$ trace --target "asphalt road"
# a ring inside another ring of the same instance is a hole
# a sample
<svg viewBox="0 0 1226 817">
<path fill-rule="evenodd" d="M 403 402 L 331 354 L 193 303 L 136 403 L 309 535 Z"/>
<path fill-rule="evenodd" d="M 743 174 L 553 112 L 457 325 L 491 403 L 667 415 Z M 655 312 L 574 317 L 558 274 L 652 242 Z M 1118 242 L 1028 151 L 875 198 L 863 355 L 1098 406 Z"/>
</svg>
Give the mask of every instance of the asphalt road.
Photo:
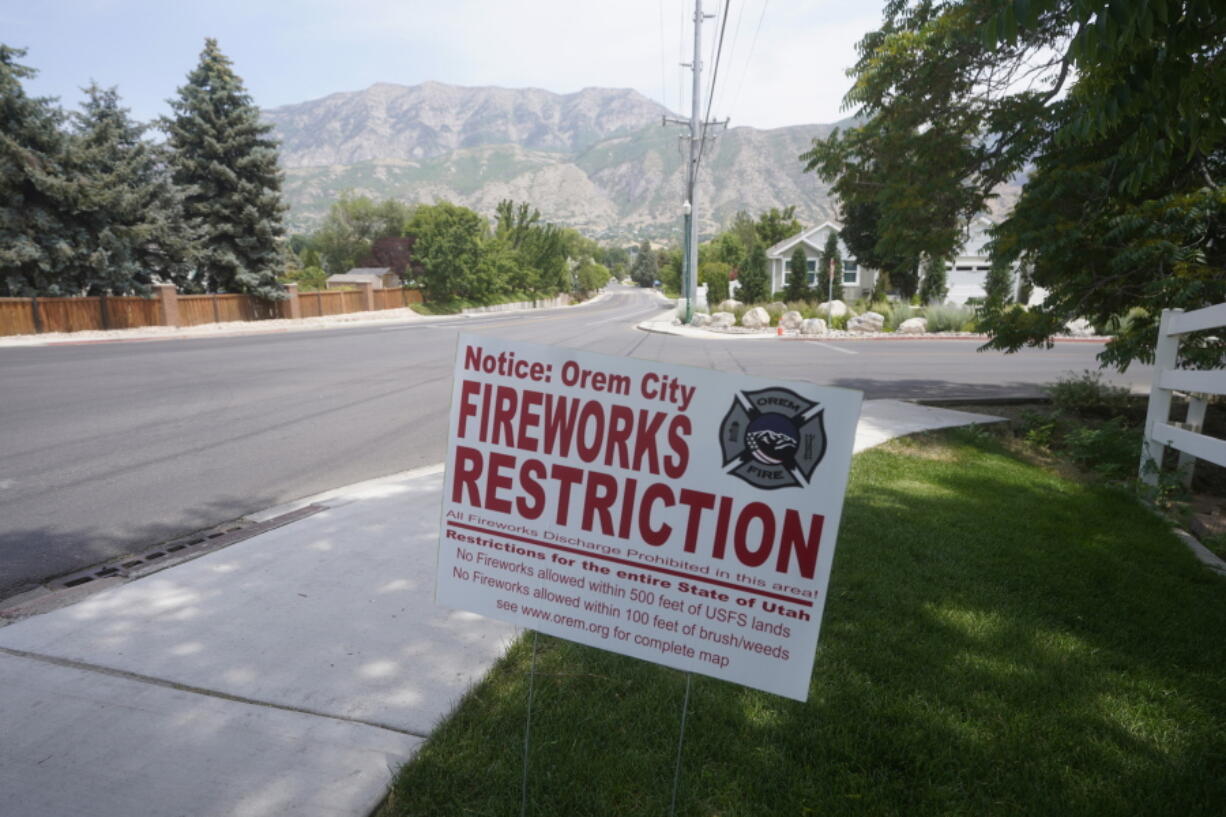
<svg viewBox="0 0 1226 817">
<path fill-rule="evenodd" d="M 1066 344 L 1009 355 L 976 352 L 977 341 L 706 341 L 637 331 L 633 324 L 659 311 L 659 301 L 645 292 L 619 289 L 601 302 L 562 310 L 280 334 L 63 346 L 0 348 L 0 599 L 53 577 L 312 493 L 443 460 L 456 335 L 464 331 L 755 375 L 803 380 L 863 390 L 867 398 L 1031 395 L 1064 372 L 1096 367 L 1097 344 Z M 1148 385 L 1150 370 L 1136 366 L 1116 381 Z"/>
</svg>

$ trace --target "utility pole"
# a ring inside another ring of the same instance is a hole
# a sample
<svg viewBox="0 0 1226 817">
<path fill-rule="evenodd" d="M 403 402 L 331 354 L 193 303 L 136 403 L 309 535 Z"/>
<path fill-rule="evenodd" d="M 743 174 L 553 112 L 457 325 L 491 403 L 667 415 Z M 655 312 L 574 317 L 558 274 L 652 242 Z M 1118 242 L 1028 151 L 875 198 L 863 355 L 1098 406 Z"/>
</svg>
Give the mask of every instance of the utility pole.
<svg viewBox="0 0 1226 817">
<path fill-rule="evenodd" d="M 698 212 L 696 200 L 696 176 L 705 137 L 704 126 L 711 124 L 727 125 L 727 119 L 722 123 L 703 123 L 701 109 L 701 28 L 703 20 L 713 18 L 713 14 L 704 14 L 702 10 L 702 0 L 695 0 L 694 25 L 694 49 L 692 62 L 680 64 L 692 69 L 692 95 L 691 116 L 688 120 L 664 117 L 662 123 L 684 125 L 689 127 L 689 139 L 687 168 L 683 206 L 683 247 L 682 294 L 685 304 L 683 323 L 691 323 L 697 294 L 698 248 Z"/>
</svg>

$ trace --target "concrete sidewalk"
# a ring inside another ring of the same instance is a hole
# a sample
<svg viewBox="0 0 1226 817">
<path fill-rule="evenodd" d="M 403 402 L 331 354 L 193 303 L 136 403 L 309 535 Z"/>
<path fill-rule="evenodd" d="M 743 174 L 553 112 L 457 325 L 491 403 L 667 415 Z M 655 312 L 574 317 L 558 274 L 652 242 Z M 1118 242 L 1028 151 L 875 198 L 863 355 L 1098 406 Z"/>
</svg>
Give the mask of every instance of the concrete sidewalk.
<svg viewBox="0 0 1226 817">
<path fill-rule="evenodd" d="M 69 607 L 17 621 L 0 632 L 0 815 L 116 817 L 366 815 L 379 803 L 396 768 L 411 757 L 426 736 L 504 651 L 517 632 L 510 625 L 434 606 L 434 576 L 443 475 L 441 465 L 356 485 L 292 504 L 323 509 L 290 524 L 130 583 L 105 589 Z M 903 434 L 997 419 L 889 400 L 865 401 L 856 441 L 857 452 Z M 288 506 L 267 511 L 269 518 L 293 509 Z"/>
</svg>

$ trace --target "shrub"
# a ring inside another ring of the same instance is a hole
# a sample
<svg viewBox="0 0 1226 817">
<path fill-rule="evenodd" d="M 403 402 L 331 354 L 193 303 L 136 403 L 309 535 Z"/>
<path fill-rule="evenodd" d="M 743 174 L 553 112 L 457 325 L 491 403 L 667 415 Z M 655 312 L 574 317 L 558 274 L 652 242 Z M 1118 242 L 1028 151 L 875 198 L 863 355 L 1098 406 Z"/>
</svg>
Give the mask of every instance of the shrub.
<svg viewBox="0 0 1226 817">
<path fill-rule="evenodd" d="M 965 327 L 975 325 L 975 314 L 974 309 L 950 304 L 931 304 L 923 310 L 927 323 L 928 332 L 954 332 L 967 331 Z"/>
<path fill-rule="evenodd" d="M 1071 430 L 1065 437 L 1065 445 L 1071 459 L 1082 467 L 1095 472 L 1108 479 L 1127 479 L 1136 471 L 1143 436 L 1139 430 L 1127 428 L 1122 417 L 1115 417 L 1097 428 L 1084 427 Z"/>
<path fill-rule="evenodd" d="M 911 308 L 910 304 L 904 301 L 895 301 L 884 305 L 882 309 L 877 309 L 884 317 L 884 331 L 895 331 L 905 321 L 916 315 Z"/>
<path fill-rule="evenodd" d="M 1049 450 L 1055 441 L 1057 433 L 1057 419 L 1043 413 L 1031 410 L 1024 410 L 1021 415 L 1019 425 L 1019 431 L 1027 442 L 1043 450 Z"/>
<path fill-rule="evenodd" d="M 1129 400 L 1129 390 L 1103 382 L 1101 372 L 1086 370 L 1078 376 L 1071 373 L 1045 388 L 1055 407 L 1085 417 L 1109 417 L 1120 414 L 1128 408 Z"/>
</svg>

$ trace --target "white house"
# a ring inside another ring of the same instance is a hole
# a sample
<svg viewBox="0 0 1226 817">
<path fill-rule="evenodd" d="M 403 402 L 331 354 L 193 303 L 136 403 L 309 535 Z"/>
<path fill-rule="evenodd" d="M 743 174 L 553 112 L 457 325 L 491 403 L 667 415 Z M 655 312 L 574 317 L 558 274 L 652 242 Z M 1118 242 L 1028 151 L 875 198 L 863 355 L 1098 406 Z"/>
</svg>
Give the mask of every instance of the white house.
<svg viewBox="0 0 1226 817">
<path fill-rule="evenodd" d="M 826 270 L 819 275 L 817 265 L 828 236 L 832 231 L 837 236 L 841 230 L 841 225 L 828 221 L 818 226 L 805 230 L 778 243 L 766 251 L 772 292 L 782 291 L 785 287 L 790 273 L 791 257 L 797 247 L 802 247 L 806 255 L 808 284 L 818 290 L 824 301 L 828 284 L 828 274 Z M 849 301 L 870 295 L 876 280 L 876 271 L 860 266 L 840 239 L 838 245 L 842 263 L 842 275 L 844 300 Z"/>
<path fill-rule="evenodd" d="M 986 216 L 978 216 L 967 223 L 965 240 L 957 256 L 947 266 L 948 301 L 963 306 L 969 299 L 985 297 L 984 287 L 991 262 L 986 246 L 990 238 L 988 231 L 995 223 Z M 821 251 L 831 230 L 838 236 L 841 226 L 835 222 L 829 221 L 787 238 L 766 251 L 772 292 L 784 291 L 790 272 L 790 259 L 797 246 L 802 247 L 806 253 L 808 284 L 816 288 L 824 301 L 828 277 L 817 270 Z M 860 266 L 840 239 L 838 244 L 843 263 L 844 301 L 870 297 L 876 281 L 877 270 Z M 1041 302 L 1046 292 L 1036 287 L 1031 296 L 1031 303 Z M 1014 270 L 1014 287 L 1020 286 L 1020 279 Z"/>
<path fill-rule="evenodd" d="M 963 306 L 971 298 L 981 299 L 986 295 L 985 284 L 992 262 L 986 246 L 990 239 L 988 232 L 995 224 L 990 218 L 981 215 L 969 220 L 966 229 L 966 239 L 956 257 L 946 264 L 948 292 L 947 301 Z M 1031 294 L 1030 303 L 1041 303 L 1046 295 L 1046 291 L 1036 287 Z M 1020 288 L 1021 280 L 1014 268 L 1014 297 Z"/>
</svg>

